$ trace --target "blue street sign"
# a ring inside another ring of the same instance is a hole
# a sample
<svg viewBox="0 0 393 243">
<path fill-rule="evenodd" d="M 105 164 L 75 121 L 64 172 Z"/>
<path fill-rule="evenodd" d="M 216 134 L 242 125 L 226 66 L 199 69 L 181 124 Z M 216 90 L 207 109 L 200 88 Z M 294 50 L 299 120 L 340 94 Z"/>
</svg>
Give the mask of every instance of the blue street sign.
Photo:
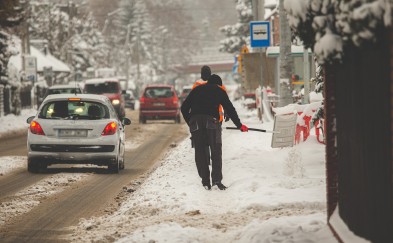
<svg viewBox="0 0 393 243">
<path fill-rule="evenodd" d="M 232 72 L 234 73 L 238 73 L 239 62 L 238 61 L 238 55 L 235 55 L 234 58 L 234 64 L 232 68 Z"/>
<path fill-rule="evenodd" d="M 271 33 L 270 26 L 270 22 L 266 21 L 253 21 L 251 22 L 250 23 L 250 31 L 251 47 L 266 47 L 270 46 L 270 35 L 271 37 L 270 31 Z"/>
</svg>

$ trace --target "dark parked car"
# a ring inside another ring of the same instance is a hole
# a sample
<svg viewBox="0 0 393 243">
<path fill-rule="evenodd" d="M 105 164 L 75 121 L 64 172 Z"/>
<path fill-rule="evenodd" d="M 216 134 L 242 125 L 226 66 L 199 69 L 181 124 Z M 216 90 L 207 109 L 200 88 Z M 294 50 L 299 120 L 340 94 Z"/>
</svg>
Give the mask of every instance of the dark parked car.
<svg viewBox="0 0 393 243">
<path fill-rule="evenodd" d="M 184 86 L 181 93 L 179 98 L 180 98 L 181 103 L 183 103 L 186 98 L 191 91 L 192 90 L 192 86 Z"/>
<path fill-rule="evenodd" d="M 126 90 L 126 91 L 123 95 L 125 102 L 125 107 L 128 108 L 132 109 L 133 111 L 135 108 L 135 100 L 136 102 L 135 96 L 132 90 Z"/>
<path fill-rule="evenodd" d="M 180 105 L 179 100 L 173 85 L 160 85 L 156 84 L 146 86 L 142 93 L 140 100 L 140 108 L 139 119 L 140 123 L 146 123 L 147 120 L 173 120 L 177 123 L 180 123 L 181 120 L 180 115 Z"/>
</svg>

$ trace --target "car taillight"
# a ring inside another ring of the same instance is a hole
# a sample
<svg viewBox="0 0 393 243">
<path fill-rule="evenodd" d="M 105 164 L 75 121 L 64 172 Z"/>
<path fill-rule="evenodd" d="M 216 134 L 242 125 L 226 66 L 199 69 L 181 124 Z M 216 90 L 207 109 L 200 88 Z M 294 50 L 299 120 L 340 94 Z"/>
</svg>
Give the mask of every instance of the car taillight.
<svg viewBox="0 0 393 243">
<path fill-rule="evenodd" d="M 144 104 L 145 100 L 144 96 L 143 98 L 142 96 L 140 99 L 140 104 Z"/>
<path fill-rule="evenodd" d="M 33 120 L 30 124 L 30 129 L 31 133 L 38 135 L 45 135 L 45 134 L 41 126 L 38 122 L 34 121 Z"/>
<path fill-rule="evenodd" d="M 117 123 L 115 122 L 111 122 L 107 124 L 103 131 L 101 135 L 105 136 L 106 135 L 112 135 L 116 133 L 117 129 Z"/>
<path fill-rule="evenodd" d="M 179 99 L 176 97 L 174 97 L 173 102 L 173 104 L 178 104 Z"/>
</svg>

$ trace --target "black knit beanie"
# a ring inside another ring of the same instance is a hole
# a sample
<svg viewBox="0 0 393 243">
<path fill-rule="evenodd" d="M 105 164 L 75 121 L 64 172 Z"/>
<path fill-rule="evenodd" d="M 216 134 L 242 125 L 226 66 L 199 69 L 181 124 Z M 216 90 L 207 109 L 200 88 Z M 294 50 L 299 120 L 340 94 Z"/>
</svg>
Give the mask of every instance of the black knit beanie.
<svg viewBox="0 0 393 243">
<path fill-rule="evenodd" d="M 211 75 L 211 71 L 210 67 L 205 65 L 205 67 L 204 65 L 201 69 L 201 79 L 205 81 L 209 80 L 208 79 Z"/>
<path fill-rule="evenodd" d="M 210 84 L 222 85 L 222 79 L 220 78 L 221 77 L 215 74 L 213 74 L 209 77 L 208 82 Z"/>
</svg>

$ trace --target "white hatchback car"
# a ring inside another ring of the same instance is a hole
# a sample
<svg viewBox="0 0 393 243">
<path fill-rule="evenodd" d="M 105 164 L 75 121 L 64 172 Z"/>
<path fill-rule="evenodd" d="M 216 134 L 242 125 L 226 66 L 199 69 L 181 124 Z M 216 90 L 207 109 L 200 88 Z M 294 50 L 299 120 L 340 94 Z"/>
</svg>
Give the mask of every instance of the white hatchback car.
<svg viewBox="0 0 393 243">
<path fill-rule="evenodd" d="M 91 164 L 107 166 L 111 172 L 118 173 L 120 169 L 124 169 L 124 163 L 125 125 L 131 124 L 131 120 L 127 118 L 119 119 L 111 102 L 106 96 L 91 94 L 58 94 L 47 96 L 40 107 L 36 115 L 28 118 L 27 121 L 30 125 L 27 138 L 28 160 L 28 171 L 33 172 L 38 172 L 39 170 L 46 169 L 48 165 L 57 164 Z"/>
</svg>

